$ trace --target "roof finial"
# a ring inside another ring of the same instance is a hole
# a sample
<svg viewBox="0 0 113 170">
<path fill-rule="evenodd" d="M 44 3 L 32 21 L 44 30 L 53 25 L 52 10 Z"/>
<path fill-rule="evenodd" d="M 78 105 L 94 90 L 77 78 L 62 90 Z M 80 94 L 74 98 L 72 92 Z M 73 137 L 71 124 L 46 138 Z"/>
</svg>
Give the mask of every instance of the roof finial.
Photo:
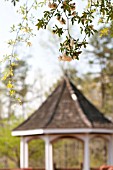
<svg viewBox="0 0 113 170">
<path fill-rule="evenodd" d="M 70 92 L 71 96 L 73 100 L 77 100 L 77 98 L 76 94 L 75 94 L 73 89 L 71 85 L 68 77 L 67 72 L 65 72 L 64 78 L 66 82 L 68 88 Z"/>
<path fill-rule="evenodd" d="M 69 78 L 68 73 L 69 72 L 65 69 L 64 71 L 63 69 L 64 78 Z"/>
</svg>

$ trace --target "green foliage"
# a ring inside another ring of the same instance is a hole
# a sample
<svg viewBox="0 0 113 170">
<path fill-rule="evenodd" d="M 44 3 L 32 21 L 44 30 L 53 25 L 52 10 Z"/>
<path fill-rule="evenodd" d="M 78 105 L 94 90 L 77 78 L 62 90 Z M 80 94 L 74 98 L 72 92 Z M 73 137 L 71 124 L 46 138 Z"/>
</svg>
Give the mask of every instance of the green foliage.
<svg viewBox="0 0 113 170">
<path fill-rule="evenodd" d="M 10 117 L 10 122 L 7 118 L 6 120 L 5 118 L 0 121 L 0 168 L 17 167 L 15 168 L 19 167 L 20 161 L 19 155 L 20 149 L 19 151 L 20 145 L 20 139 L 17 137 L 12 137 L 11 134 L 11 130 L 20 123 L 21 123 L 23 119 L 21 117 L 17 118 L 15 116 L 11 116 L 13 117 Z"/>
<path fill-rule="evenodd" d="M 16 35 L 15 39 L 10 39 L 8 42 L 9 47 L 13 49 L 12 50 L 11 54 L 7 54 L 3 60 L 9 61 L 9 69 L 4 71 L 2 80 L 3 79 L 4 80 L 8 79 L 8 83 L 7 86 L 9 90 L 9 92 L 11 96 L 16 95 L 15 90 L 15 86 L 13 80 L 13 74 L 14 76 L 12 63 L 14 63 L 18 62 L 18 58 L 19 58 L 15 53 L 15 49 L 18 44 L 23 43 L 27 45 L 25 46 L 32 46 L 31 39 L 35 35 L 33 32 L 32 26 L 36 25 L 36 26 L 38 30 L 42 29 L 46 29 L 52 19 L 54 18 L 54 24 L 52 24 L 52 29 L 51 27 L 52 32 L 60 37 L 64 37 L 62 42 L 60 44 L 59 50 L 61 54 L 58 58 L 62 61 L 71 61 L 75 59 L 79 59 L 80 54 L 82 53 L 83 49 L 87 47 L 88 42 L 87 38 L 90 37 L 96 33 L 97 31 L 94 27 L 94 21 L 98 14 L 99 18 L 99 19 L 98 23 L 101 24 L 105 23 L 107 25 L 112 22 L 113 16 L 113 5 L 111 1 L 109 0 L 88 0 L 88 4 L 81 14 L 77 11 L 76 4 L 73 0 L 55 0 L 49 1 L 37 2 L 37 0 L 33 0 L 33 2 L 30 7 L 27 2 L 21 6 L 17 12 L 21 15 L 21 17 L 22 21 L 16 26 L 14 24 L 11 28 L 11 32 L 16 34 Z M 43 13 L 43 17 L 41 19 L 37 18 L 37 24 L 36 21 L 35 10 L 37 10 L 39 6 L 42 6 L 46 4 L 49 7 L 45 9 Z M 70 30 L 70 26 L 79 27 L 79 33 L 82 34 L 82 39 L 79 38 L 74 36 L 73 35 Z M 100 34 L 101 36 L 105 35 L 109 33 L 109 29 L 107 27 L 102 30 L 101 30 Z M 12 4 L 16 5 L 16 2 L 19 2 L 19 0 L 12 0 Z M 16 100 L 20 101 L 21 104 L 21 100 L 16 97 Z"/>
<path fill-rule="evenodd" d="M 109 27 L 100 29 L 100 32 L 105 30 L 105 32 L 102 37 L 98 35 L 100 34 L 99 33 L 92 37 L 92 38 L 90 41 L 90 43 L 92 47 L 92 51 L 89 51 L 90 55 L 90 62 L 91 66 L 97 66 L 98 64 L 99 71 L 97 74 L 95 69 L 94 73 L 95 72 L 96 73 L 93 77 L 95 83 L 98 84 L 98 88 L 100 89 L 101 103 L 101 107 L 102 111 L 106 113 L 107 115 L 111 116 L 112 111 L 113 107 L 111 103 L 112 103 L 113 97 L 113 85 L 112 87 L 113 79 L 113 59 L 113 49 L 112 47 L 113 39 L 111 35 L 112 34 L 106 34 L 106 29 L 108 32 L 108 28 L 110 32 L 111 28 L 112 30 L 112 25 Z M 92 61 L 91 59 L 92 57 Z M 93 74 L 93 72 L 91 73 Z"/>
<path fill-rule="evenodd" d="M 73 0 L 67 0 L 65 1 L 57 1 L 49 2 L 48 5 L 50 9 L 51 10 L 45 11 L 44 10 L 44 15 L 42 19 L 38 19 L 38 23 L 36 25 L 38 28 L 38 30 L 42 28 L 42 29 L 46 29 L 46 28 L 49 23 L 51 19 L 51 18 L 55 17 L 59 22 L 62 26 L 63 27 L 59 27 L 59 25 L 57 25 L 53 26 L 52 31 L 53 33 L 58 35 L 60 38 L 63 34 L 64 36 L 65 31 L 67 31 L 66 40 L 62 43 L 60 43 L 60 48 L 59 50 L 62 54 L 59 59 L 65 61 L 70 61 L 66 58 L 69 57 L 68 59 L 78 59 L 78 58 L 82 51 L 81 50 L 82 46 L 83 47 L 85 48 L 87 43 L 86 38 L 88 35 L 89 37 L 97 31 L 94 29 L 92 24 L 94 16 L 93 17 L 94 12 L 95 11 L 90 9 L 90 8 L 83 12 L 81 16 L 80 17 L 78 13 L 76 10 L 76 4 L 71 1 Z M 79 39 L 75 39 L 70 33 L 69 25 L 71 24 L 72 25 L 79 24 L 80 26 L 80 31 L 81 35 L 84 31 L 85 32 L 85 36 L 82 41 L 82 43 Z"/>
<path fill-rule="evenodd" d="M 102 165 L 107 164 L 107 152 L 108 154 L 107 145 L 107 141 L 104 139 L 100 137 L 97 137 L 93 138 L 90 142 L 90 158 L 91 162 L 90 166 L 93 167 L 97 168 L 101 166 Z"/>
<path fill-rule="evenodd" d="M 60 43 L 60 47 L 59 51 L 63 54 L 60 56 L 60 60 L 67 61 L 71 61 L 71 59 L 78 59 L 82 51 L 82 47 L 86 48 L 86 46 L 88 43 L 86 38 L 91 36 L 92 35 L 97 31 L 94 27 L 93 19 L 94 21 L 95 17 L 95 16 L 98 12 L 99 18 L 99 23 L 106 23 L 106 24 L 112 21 L 113 17 L 113 5 L 111 1 L 107 0 L 94 0 L 96 1 L 89 0 L 88 3 L 87 7 L 83 10 L 82 14 L 79 14 L 76 9 L 76 3 L 71 0 L 54 0 L 47 2 L 48 4 L 49 10 L 46 10 L 42 13 L 44 13 L 43 17 L 40 19 L 36 19 L 38 20 L 36 25 L 38 30 L 41 29 L 46 29 L 51 19 L 53 18 L 57 19 L 62 26 L 63 27 L 59 27 L 59 24 L 55 24 L 52 29 L 52 32 L 60 37 L 67 31 L 67 34 L 64 42 Z M 24 5 L 20 7 L 20 12 L 23 16 L 23 20 L 22 23 L 25 20 L 29 20 L 28 15 L 28 14 L 31 9 L 32 8 L 36 9 L 36 11 L 39 4 L 40 6 L 40 3 L 44 5 L 45 2 L 39 2 L 38 4 L 36 0 L 34 0 L 33 4 L 30 9 L 30 10 L 28 8 L 24 3 Z M 85 35 L 82 41 L 78 38 L 73 37 L 70 32 L 70 28 L 68 27 L 71 25 L 79 25 L 80 33 Z M 18 38 L 20 38 L 20 41 L 24 41 L 23 40 L 23 36 L 17 36 L 15 41 L 10 40 L 9 43 L 10 45 L 15 44 L 18 39 L 19 42 Z M 28 26 L 23 28 L 23 24 L 21 24 L 20 22 L 20 26 L 19 30 L 23 29 L 30 34 L 31 34 L 32 30 L 30 28 L 28 32 Z M 101 31 L 101 35 L 109 33 L 107 29 L 103 29 L 105 30 Z M 12 0 L 15 6 L 17 0 Z M 14 32 L 15 27 L 13 25 L 12 29 Z M 71 43 L 73 40 L 73 46 Z M 68 46 L 67 44 L 66 42 L 68 42 Z M 24 40 L 25 41 L 27 42 L 27 40 Z"/>
<path fill-rule="evenodd" d="M 18 103 L 22 104 L 25 97 L 27 93 L 28 89 L 28 85 L 26 83 L 26 78 L 29 67 L 26 61 L 24 60 L 20 60 L 22 61 L 18 61 L 18 64 L 13 62 L 10 67 L 10 72 L 7 64 L 6 67 L 6 71 L 3 78 L 2 77 L 3 84 L 6 86 L 3 88 L 7 88 L 9 92 L 11 98 L 12 104 L 16 102 L 15 101 L 14 99 L 15 99 L 19 102 Z M 11 78 L 13 75 L 13 81 Z"/>
<path fill-rule="evenodd" d="M 36 25 L 38 28 L 38 30 L 42 28 L 42 29 L 46 29 L 46 28 L 50 21 L 53 17 L 57 19 L 62 26 L 63 27 L 59 27 L 59 24 L 54 26 L 53 25 L 52 31 L 53 33 L 58 35 L 60 37 L 64 34 L 67 29 L 67 33 L 66 40 L 62 43 L 60 43 L 60 48 L 59 50 L 62 54 L 59 59 L 65 61 L 71 61 L 71 59 L 78 59 L 78 58 L 82 51 L 81 49 L 82 47 L 86 48 L 86 46 L 88 43 L 86 40 L 87 35 L 89 37 L 90 37 L 98 30 L 94 29 L 94 25 L 93 22 L 96 13 L 100 14 L 101 19 L 99 19 L 99 23 L 107 23 L 110 21 L 112 21 L 112 16 L 113 14 L 112 5 L 111 1 L 106 0 L 96 1 L 91 1 L 93 0 L 88 1 L 88 7 L 83 11 L 81 15 L 76 11 L 76 4 L 71 0 L 67 0 L 61 1 L 57 0 L 55 1 L 53 0 L 52 2 L 48 2 L 48 7 L 51 9 L 47 11 L 44 11 L 44 15 L 42 19 L 38 19 L 38 21 Z M 80 26 L 80 33 L 83 34 L 84 32 L 85 36 L 81 42 L 78 37 L 76 40 L 71 34 L 70 32 L 69 25 L 76 25 L 76 24 Z M 106 30 L 106 34 L 107 33 L 106 29 L 105 31 L 104 29 L 104 34 Z M 73 46 L 71 43 L 73 40 Z M 101 34 L 102 36 L 102 31 Z"/>
<path fill-rule="evenodd" d="M 20 14 L 22 22 L 18 23 L 18 25 L 17 26 L 13 25 L 11 28 L 11 33 L 15 33 L 15 39 L 11 39 L 6 43 L 8 44 L 11 51 L 11 53 L 10 54 L 6 54 L 1 62 L 7 62 L 6 67 L 2 74 L 3 75 L 2 79 L 7 86 L 10 96 L 12 97 L 21 104 L 22 102 L 21 100 L 16 93 L 15 81 L 13 80 L 15 67 L 17 67 L 19 61 L 19 57 L 17 53 L 15 52 L 17 47 L 18 46 L 22 43 L 24 44 L 22 45 L 28 46 L 28 47 L 32 45 L 31 40 L 31 38 L 35 36 L 31 27 L 32 27 L 33 23 L 32 22 L 34 17 L 33 16 L 31 12 L 32 7 L 33 9 L 37 8 L 38 5 L 36 1 L 35 0 L 29 8 L 27 5 L 27 3 L 20 6 L 17 12 Z M 13 2 L 15 6 L 16 1 L 14 0 Z M 7 66 L 8 64 L 8 68 Z"/>
<path fill-rule="evenodd" d="M 81 141 L 74 139 L 70 139 L 66 138 L 68 139 L 61 139 L 57 141 L 53 144 L 54 162 L 55 163 L 57 168 L 81 168 L 81 164 L 83 161 L 83 143 Z"/>
<path fill-rule="evenodd" d="M 38 139 L 36 140 L 37 139 L 33 140 L 30 142 L 29 143 L 29 166 L 34 168 L 38 167 L 39 168 L 44 168 L 45 166 L 45 144 L 43 140 Z"/>
</svg>

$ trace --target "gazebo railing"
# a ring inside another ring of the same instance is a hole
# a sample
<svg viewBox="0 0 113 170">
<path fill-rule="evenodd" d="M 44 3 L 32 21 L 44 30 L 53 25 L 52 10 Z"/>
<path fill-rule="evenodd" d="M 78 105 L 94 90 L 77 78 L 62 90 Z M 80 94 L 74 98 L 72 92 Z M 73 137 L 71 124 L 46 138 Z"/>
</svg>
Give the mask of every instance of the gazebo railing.
<svg viewBox="0 0 113 170">
<path fill-rule="evenodd" d="M 25 168 L 18 169 L 14 168 L 14 169 L 3 168 L 3 169 L 0 168 L 0 170 L 45 170 L 45 169 L 36 168 L 38 169 L 34 168 L 36 169 L 32 168 L 31 168 L 29 169 L 30 168 L 26 169 L 28 168 L 23 169 Z M 79 168 L 72 168 L 74 169 L 70 168 L 57 168 L 54 170 L 82 170 Z M 94 168 L 96 169 L 92 169 L 95 170 L 100 170 L 98 169 Z"/>
<path fill-rule="evenodd" d="M 0 168 L 0 170 L 46 170 L 43 168 L 11 168 L 13 169 L 7 168 Z M 82 168 L 56 168 L 53 170 L 82 170 Z M 100 170 L 100 168 L 90 168 L 90 170 Z"/>
<path fill-rule="evenodd" d="M 57 169 L 53 169 L 56 170 L 82 170 L 82 168 L 55 168 Z M 100 168 L 90 168 L 90 170 L 100 170 Z"/>
<path fill-rule="evenodd" d="M 24 168 L 20 169 L 10 169 L 6 168 L 2 169 L 0 167 L 0 170 L 46 170 L 44 169 L 22 169 Z M 73 168 L 67 168 L 69 169 L 65 168 L 58 168 L 55 170 L 82 170 L 79 168 L 75 168 L 71 169 Z M 92 168 L 89 170 L 101 170 L 98 168 L 99 169 L 95 168 Z M 106 168 L 106 170 L 107 170 L 107 169 Z"/>
<path fill-rule="evenodd" d="M 9 168 L 0 168 L 0 170 L 45 170 L 45 168 L 11 168 L 13 169 Z M 97 168 L 91 167 L 90 170 L 113 170 L 113 166 L 104 165 L 102 166 L 99 168 L 100 167 Z M 83 170 L 83 169 L 82 165 L 81 168 L 58 168 L 54 167 L 54 170 Z"/>
<path fill-rule="evenodd" d="M 57 168 L 54 170 L 82 170 L 79 168 Z"/>
</svg>

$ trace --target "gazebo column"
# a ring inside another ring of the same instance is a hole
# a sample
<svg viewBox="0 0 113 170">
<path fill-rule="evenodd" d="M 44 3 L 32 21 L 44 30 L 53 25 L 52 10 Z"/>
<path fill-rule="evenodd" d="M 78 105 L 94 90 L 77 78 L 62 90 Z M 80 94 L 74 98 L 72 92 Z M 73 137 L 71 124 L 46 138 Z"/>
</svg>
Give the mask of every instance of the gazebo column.
<svg viewBox="0 0 113 170">
<path fill-rule="evenodd" d="M 108 142 L 108 165 L 113 165 L 113 134 L 110 138 L 110 140 Z"/>
<path fill-rule="evenodd" d="M 28 145 L 27 138 L 25 137 L 21 137 L 20 146 L 20 168 L 28 168 Z"/>
<path fill-rule="evenodd" d="M 53 152 L 52 145 L 50 141 L 50 139 L 47 135 L 47 137 L 45 137 L 44 141 L 45 139 L 45 169 L 48 170 L 53 170 Z"/>
<path fill-rule="evenodd" d="M 84 138 L 84 157 L 83 170 L 90 170 L 90 155 L 89 142 L 89 137 L 87 134 Z"/>
</svg>

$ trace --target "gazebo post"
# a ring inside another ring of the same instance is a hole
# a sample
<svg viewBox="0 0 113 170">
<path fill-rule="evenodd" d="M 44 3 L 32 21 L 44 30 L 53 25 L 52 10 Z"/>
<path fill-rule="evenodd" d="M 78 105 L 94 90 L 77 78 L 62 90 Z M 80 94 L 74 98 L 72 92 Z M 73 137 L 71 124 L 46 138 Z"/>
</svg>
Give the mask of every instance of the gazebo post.
<svg viewBox="0 0 113 170">
<path fill-rule="evenodd" d="M 53 170 L 53 147 L 51 142 L 49 147 L 50 151 L 50 170 Z"/>
<path fill-rule="evenodd" d="M 25 137 L 21 137 L 20 146 L 20 168 L 28 168 L 28 145 L 27 138 Z"/>
<path fill-rule="evenodd" d="M 113 165 L 113 135 L 111 135 L 110 140 L 108 142 L 108 163 L 107 161 L 108 165 Z"/>
<path fill-rule="evenodd" d="M 84 157 L 83 170 L 90 170 L 90 156 L 89 143 L 89 136 L 87 135 L 85 136 L 84 137 Z"/>
<path fill-rule="evenodd" d="M 53 156 L 52 143 L 51 145 L 49 136 L 47 136 L 44 138 L 45 142 L 45 169 L 48 170 L 53 170 Z"/>
</svg>

